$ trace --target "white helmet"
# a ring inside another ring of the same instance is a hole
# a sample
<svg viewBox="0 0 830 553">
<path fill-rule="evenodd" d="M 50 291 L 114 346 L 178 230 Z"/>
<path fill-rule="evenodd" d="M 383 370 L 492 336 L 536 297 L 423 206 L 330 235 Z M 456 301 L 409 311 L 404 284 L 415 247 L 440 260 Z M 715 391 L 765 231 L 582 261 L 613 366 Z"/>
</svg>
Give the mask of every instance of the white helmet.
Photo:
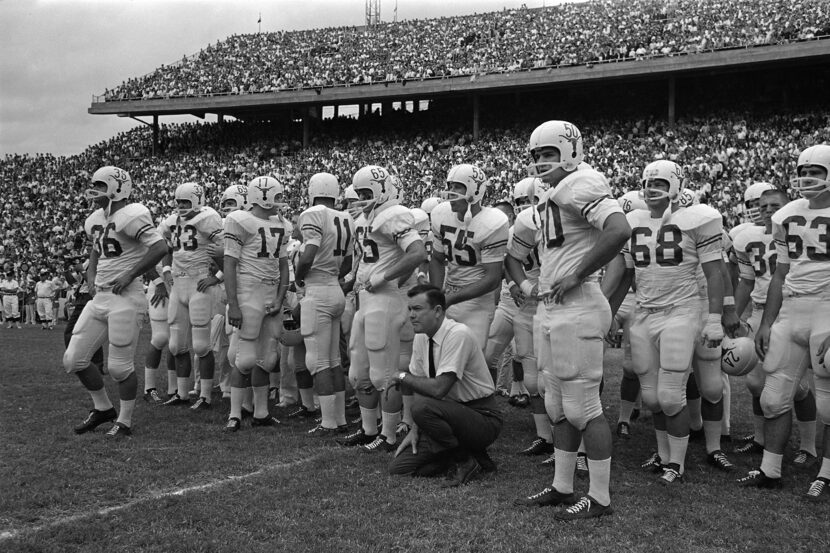
<svg viewBox="0 0 830 553">
<path fill-rule="evenodd" d="M 410 211 L 413 217 L 414 221 L 413 228 L 417 230 L 421 227 L 426 228 L 426 232 L 428 233 L 428 229 L 429 217 L 426 212 L 419 208 L 411 208 Z"/>
<path fill-rule="evenodd" d="M 249 196 L 248 203 L 252 205 L 257 205 L 265 210 L 269 210 L 286 205 L 280 201 L 284 192 L 284 187 L 276 178 L 269 176 L 261 176 L 253 178 L 247 185 Z"/>
<path fill-rule="evenodd" d="M 231 185 L 222 193 L 220 204 L 220 210 L 223 215 L 226 216 L 230 213 L 237 210 L 246 210 L 249 208 L 248 197 L 248 188 L 244 185 Z M 234 205 L 226 205 L 230 200 L 234 201 Z"/>
<path fill-rule="evenodd" d="M 678 203 L 681 208 L 685 208 L 699 203 L 699 200 L 697 196 L 694 191 L 688 188 L 683 188 L 680 192 L 678 199 Z"/>
<path fill-rule="evenodd" d="M 744 201 L 745 211 L 750 222 L 757 224 L 763 224 L 763 219 L 762 214 L 758 204 L 762 194 L 767 191 L 776 189 L 775 185 L 765 182 L 756 182 L 746 188 L 744 195 Z M 750 205 L 751 202 L 756 202 L 752 205 Z"/>
<path fill-rule="evenodd" d="M 791 187 L 802 195 L 802 197 L 809 198 L 820 194 L 826 190 L 830 189 L 830 145 L 820 144 L 806 148 L 799 156 L 797 163 L 797 177 L 790 181 Z M 817 166 L 823 168 L 826 172 L 824 180 L 813 177 L 800 177 L 801 169 L 805 166 Z"/>
<path fill-rule="evenodd" d="M 174 199 L 176 202 L 176 207 L 178 214 L 182 217 L 187 217 L 192 216 L 199 212 L 205 205 L 205 192 L 202 186 L 194 182 L 188 182 L 180 185 L 175 189 Z M 191 202 L 189 207 L 179 207 L 178 202 L 180 200 Z"/>
<path fill-rule="evenodd" d="M 648 206 L 643 199 L 640 191 L 635 190 L 627 192 L 618 198 L 618 202 L 620 206 L 625 214 L 637 209 L 643 209 L 648 210 Z"/>
<path fill-rule="evenodd" d="M 430 215 L 432 211 L 435 207 L 441 203 L 441 199 L 436 197 L 425 198 L 422 203 L 420 208 L 429 215 Z"/>
<path fill-rule="evenodd" d="M 446 190 L 441 192 L 442 199 L 450 201 L 465 199 L 470 206 L 479 203 L 483 198 L 489 182 L 484 172 L 476 166 L 471 164 L 462 164 L 453 166 L 449 171 L 446 180 L 448 185 L 454 183 L 461 183 L 465 188 L 467 192 L 463 195 Z"/>
<path fill-rule="evenodd" d="M 132 181 L 129 174 L 125 170 L 112 166 L 106 166 L 96 170 L 91 179 L 92 184 L 99 182 L 106 184 L 107 189 L 104 193 L 91 188 L 87 189 L 85 193 L 86 198 L 91 199 L 106 197 L 112 202 L 126 199 L 130 197 L 132 188 Z"/>
<path fill-rule="evenodd" d="M 397 191 L 396 197 L 395 197 L 402 206 L 405 201 L 405 193 L 403 189 L 403 185 L 402 181 L 399 176 L 395 174 L 391 174 L 391 178 L 394 185 Z"/>
<path fill-rule="evenodd" d="M 758 361 L 754 340 L 748 337 L 741 337 L 731 338 L 727 336 L 723 338 L 721 345 L 722 352 L 721 359 L 721 368 L 723 372 L 731 376 L 743 376 L 752 371 Z"/>
<path fill-rule="evenodd" d="M 643 171 L 641 182 L 644 191 L 650 188 L 649 185 L 652 181 L 659 180 L 663 180 L 669 184 L 669 190 L 666 192 L 659 190 L 654 190 L 657 194 L 653 197 L 667 197 L 672 202 L 678 201 L 678 197 L 684 185 L 684 178 L 683 169 L 677 164 L 668 160 L 657 160 L 647 165 Z"/>
<path fill-rule="evenodd" d="M 355 192 L 359 194 L 359 190 L 371 190 L 373 199 L 356 202 L 355 205 L 359 206 L 365 213 L 397 197 L 397 190 L 395 186 L 395 181 L 392 176 L 385 168 L 373 165 L 369 165 L 360 169 L 354 174 L 352 182 Z"/>
<path fill-rule="evenodd" d="M 538 203 L 539 195 L 542 191 L 547 190 L 547 184 L 537 177 L 526 177 L 515 184 L 512 193 L 512 198 L 517 214 L 528 207 Z M 520 202 L 527 199 L 527 203 L 523 204 Z"/>
<path fill-rule="evenodd" d="M 560 167 L 569 172 L 576 170 L 584 157 L 582 136 L 578 128 L 570 122 L 553 120 L 541 124 L 532 132 L 527 149 L 533 161 L 527 168 L 529 176 L 543 177 L 551 173 L 556 169 Z M 545 147 L 554 147 L 559 151 L 560 157 L 559 163 L 536 163 L 538 150 Z"/>
<path fill-rule="evenodd" d="M 279 340 L 282 345 L 289 347 L 295 347 L 303 344 L 304 339 L 301 332 L 299 323 L 291 318 L 285 317 L 283 320 L 283 328 Z"/>
<path fill-rule="evenodd" d="M 308 185 L 308 196 L 309 206 L 313 206 L 316 198 L 329 198 L 337 201 L 340 194 L 340 189 L 339 182 L 336 176 L 330 173 L 324 172 L 314 174 L 309 180 Z"/>
<path fill-rule="evenodd" d="M 349 185 L 344 192 L 344 200 L 348 201 L 360 200 L 355 190 L 353 185 Z"/>
</svg>

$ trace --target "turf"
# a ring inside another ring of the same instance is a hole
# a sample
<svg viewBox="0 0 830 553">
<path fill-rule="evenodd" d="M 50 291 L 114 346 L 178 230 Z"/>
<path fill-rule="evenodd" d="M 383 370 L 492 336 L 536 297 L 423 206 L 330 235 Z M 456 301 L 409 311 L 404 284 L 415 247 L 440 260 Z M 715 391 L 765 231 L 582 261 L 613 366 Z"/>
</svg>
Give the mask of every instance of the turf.
<svg viewBox="0 0 830 553">
<path fill-rule="evenodd" d="M 634 422 L 631 441 L 616 440 L 611 474 L 614 516 L 576 523 L 555 522 L 553 508 L 516 509 L 513 499 L 540 490 L 552 480 L 553 469 L 540 465 L 541 457 L 521 457 L 514 454 L 535 437 L 529 411 L 504 404 L 506 423 L 500 438 L 490 450 L 500 469 L 458 489 L 442 490 L 437 480 L 388 477 L 388 455 L 341 448 L 330 439 L 308 437 L 309 422 L 287 422 L 278 429 L 251 429 L 247 424 L 236 435 L 222 432 L 228 406 L 216 398 L 213 411 L 193 413 L 186 408 L 152 406 L 138 399 L 132 439 L 112 443 L 104 438 L 105 425 L 95 432 L 77 437 L 71 429 L 90 409 L 90 401 L 75 377 L 67 376 L 61 368 L 61 327 L 50 333 L 31 327 L 21 330 L 1 329 L 0 424 L 0 551 L 118 552 L 123 551 L 342 552 L 431 551 L 475 552 L 530 551 L 830 551 L 830 502 L 809 503 L 802 496 L 816 472 L 793 469 L 786 454 L 784 488 L 776 492 L 740 489 L 734 478 L 760 462 L 759 457 L 729 456 L 739 466 L 733 475 L 718 473 L 706 465 L 703 444 L 691 444 L 685 483 L 669 490 L 658 484 L 655 476 L 638 469 L 654 445 L 649 416 Z M 606 351 L 606 386 L 603 399 L 609 421 L 616 422 L 621 349 Z M 749 397 L 741 381 L 733 378 L 733 436 L 750 433 Z M 141 368 L 148 335 L 144 330 L 136 364 Z M 577 493 L 587 491 L 587 480 L 576 479 Z M 107 386 L 113 399 L 116 390 L 110 381 Z"/>
</svg>

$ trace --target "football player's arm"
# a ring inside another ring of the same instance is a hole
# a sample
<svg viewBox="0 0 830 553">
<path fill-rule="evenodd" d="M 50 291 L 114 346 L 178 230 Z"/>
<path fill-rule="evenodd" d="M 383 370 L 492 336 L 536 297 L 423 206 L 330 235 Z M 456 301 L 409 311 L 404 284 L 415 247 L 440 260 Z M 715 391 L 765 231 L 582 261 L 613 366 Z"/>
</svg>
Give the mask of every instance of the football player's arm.
<svg viewBox="0 0 830 553">
<path fill-rule="evenodd" d="M 518 307 L 522 307 L 528 297 L 521 288 L 522 283 L 527 280 L 522 263 L 517 260 L 509 253 L 505 256 L 504 265 L 504 278 L 509 287 L 509 291 L 514 302 Z M 535 294 L 538 289 L 538 284 L 532 287 L 529 282 L 525 287 L 530 286 L 531 294 Z M 519 279 L 515 278 L 514 275 L 519 276 Z"/>
<path fill-rule="evenodd" d="M 748 257 L 745 253 L 738 254 L 737 252 L 733 252 L 737 267 L 739 271 L 739 276 L 737 284 L 735 288 L 735 297 L 736 311 L 739 316 L 744 312 L 751 298 L 751 293 L 754 289 L 755 285 L 755 278 L 754 269 Z"/>
<path fill-rule="evenodd" d="M 305 243 L 304 247 L 299 256 L 298 257 L 295 269 L 295 281 L 297 285 L 302 287 L 304 280 L 312 266 L 319 248 L 317 245 Z"/>
<path fill-rule="evenodd" d="M 703 337 L 711 347 L 717 346 L 723 338 L 722 318 L 725 281 L 722 270 L 722 260 L 718 259 L 702 263 L 701 266 L 705 276 L 707 284 L 708 306 L 708 314 L 706 322 L 702 332 Z"/>
<path fill-rule="evenodd" d="M 155 285 L 155 289 L 154 296 L 150 299 L 150 304 L 155 307 L 166 302 L 169 295 L 164 280 L 158 274 L 154 266 L 143 275 L 148 281 L 152 281 Z"/>
<path fill-rule="evenodd" d="M 144 255 L 130 270 L 124 273 L 112 282 L 111 281 L 113 294 L 119 294 L 137 278 L 138 278 L 156 265 L 164 256 L 167 251 L 167 246 L 163 240 L 158 240 L 150 245 Z"/>
<path fill-rule="evenodd" d="M 485 275 L 474 283 L 461 288 L 457 291 L 446 296 L 446 307 L 472 299 L 477 298 L 497 289 L 500 285 L 503 272 L 503 262 L 492 262 L 481 264 L 485 271 Z"/>
<path fill-rule="evenodd" d="M 223 269 L 225 280 L 225 288 L 228 305 L 228 324 L 237 328 L 241 328 L 242 322 L 242 314 L 239 306 L 237 294 L 237 275 L 238 259 L 232 256 L 225 255 L 224 260 Z"/>
<path fill-rule="evenodd" d="M 722 324 L 726 332 L 730 337 L 734 337 L 734 332 L 739 328 L 740 324 L 739 312 L 736 309 L 732 276 L 726 262 L 722 259 L 718 261 L 723 284 Z"/>
<path fill-rule="evenodd" d="M 630 289 L 634 276 L 634 269 L 626 267 L 623 255 L 618 255 L 609 264 L 601 284 L 601 289 L 608 300 L 611 308 L 612 317 L 615 315 Z"/>
<path fill-rule="evenodd" d="M 760 325 L 756 332 L 755 338 L 756 352 L 760 360 L 764 359 L 769 346 L 770 328 L 777 318 L 779 312 L 783 301 L 783 285 L 790 268 L 789 263 L 782 263 L 780 262 L 776 264 L 775 271 L 772 276 L 768 288 L 765 305 Z"/>
<path fill-rule="evenodd" d="M 426 250 L 422 241 L 418 239 L 408 245 L 403 256 L 391 267 L 384 273 L 383 278 L 387 281 L 393 281 L 397 280 L 399 285 L 405 283 L 411 276 L 418 267 L 427 257 Z"/>
<path fill-rule="evenodd" d="M 443 251 L 439 251 L 433 247 L 433 251 L 429 263 L 429 278 L 432 285 L 442 289 L 443 287 L 446 269 L 446 258 Z"/>
<path fill-rule="evenodd" d="M 344 258 L 341 263 L 339 272 L 338 277 L 339 280 L 343 280 L 347 276 L 348 276 L 351 271 L 352 264 L 353 262 L 351 253 Z"/>
<path fill-rule="evenodd" d="M 275 306 L 276 313 L 281 313 L 285 297 L 289 284 L 289 273 L 288 260 L 287 255 L 279 258 L 278 262 L 280 275 L 278 290 Z"/>
<path fill-rule="evenodd" d="M 94 296 L 96 291 L 95 288 L 95 281 L 97 273 L 97 265 L 99 257 L 98 253 L 94 248 L 90 247 L 88 264 L 86 272 L 86 281 L 88 284 L 89 295 Z"/>
</svg>

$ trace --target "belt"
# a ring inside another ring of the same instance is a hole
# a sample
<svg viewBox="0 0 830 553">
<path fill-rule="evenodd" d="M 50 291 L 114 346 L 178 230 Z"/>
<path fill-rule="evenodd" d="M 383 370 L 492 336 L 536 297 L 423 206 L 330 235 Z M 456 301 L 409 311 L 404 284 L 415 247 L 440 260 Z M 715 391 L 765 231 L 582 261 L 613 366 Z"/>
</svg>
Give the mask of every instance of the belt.
<svg viewBox="0 0 830 553">
<path fill-rule="evenodd" d="M 753 308 L 756 309 L 762 310 L 764 309 L 766 304 L 765 303 L 753 302 Z"/>
<path fill-rule="evenodd" d="M 53 297 L 51 296 L 38 296 L 38 299 L 50 299 Z"/>
<path fill-rule="evenodd" d="M 663 312 L 671 309 L 677 306 L 672 305 L 660 307 L 644 307 L 638 304 L 636 308 L 651 314 Z"/>
<path fill-rule="evenodd" d="M 114 286 L 105 286 L 95 285 L 95 288 L 96 292 L 105 292 L 112 291 L 113 287 Z"/>
</svg>

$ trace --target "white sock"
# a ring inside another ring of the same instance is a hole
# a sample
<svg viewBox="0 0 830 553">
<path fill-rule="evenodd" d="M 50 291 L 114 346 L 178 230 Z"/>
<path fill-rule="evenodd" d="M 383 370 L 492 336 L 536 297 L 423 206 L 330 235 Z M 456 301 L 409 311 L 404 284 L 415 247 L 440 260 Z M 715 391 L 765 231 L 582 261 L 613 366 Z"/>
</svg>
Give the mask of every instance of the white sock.
<svg viewBox="0 0 830 553">
<path fill-rule="evenodd" d="M 706 444 L 707 453 L 711 453 L 720 449 L 720 442 L 722 423 L 721 421 L 713 421 L 703 420 L 703 426 Z"/>
<path fill-rule="evenodd" d="M 325 428 L 333 429 L 337 428 L 336 414 L 335 413 L 336 408 L 335 403 L 336 401 L 334 393 L 330 395 L 319 395 L 320 409 L 322 417 L 322 426 Z"/>
<path fill-rule="evenodd" d="M 590 478 L 588 495 L 597 503 L 607 507 L 610 503 L 610 481 L 611 457 L 603 460 L 596 460 L 588 459 L 589 476 Z"/>
<path fill-rule="evenodd" d="M 314 402 L 314 396 L 312 388 L 300 388 L 299 391 L 300 396 L 302 405 L 309 411 L 315 411 Z"/>
<path fill-rule="evenodd" d="M 721 434 L 727 436 L 731 435 L 731 385 L 729 377 L 726 373 L 722 373 L 723 385 L 722 397 L 723 405 L 723 414 L 721 422 Z"/>
<path fill-rule="evenodd" d="M 683 437 L 678 437 L 668 434 L 667 435 L 667 440 L 669 444 L 670 453 L 669 454 L 669 462 L 678 464 L 680 468 L 680 474 L 683 474 L 685 470 L 685 459 L 688 446 L 688 442 L 689 438 L 688 435 Z"/>
<path fill-rule="evenodd" d="M 535 414 L 533 415 L 537 436 L 544 439 L 547 443 L 553 443 L 552 429 L 550 423 L 548 415 L 546 414 Z"/>
<path fill-rule="evenodd" d="M 114 408 L 107 394 L 106 389 L 102 387 L 101 389 L 94 391 L 88 390 L 94 404 L 94 409 L 101 411 L 105 411 Z"/>
<path fill-rule="evenodd" d="M 268 384 L 263 386 L 258 386 L 252 387 L 253 393 L 253 397 L 254 417 L 260 419 L 266 418 L 269 414 L 268 407 L 268 400 L 269 388 Z"/>
<path fill-rule="evenodd" d="M 205 399 L 207 403 L 210 403 L 212 393 L 213 383 L 213 379 L 206 379 L 202 378 L 204 379 L 200 379 L 201 391 L 201 398 Z"/>
<path fill-rule="evenodd" d="M 666 463 L 669 462 L 670 456 L 670 449 L 668 439 L 667 430 L 655 430 L 658 454 L 662 463 Z"/>
<path fill-rule="evenodd" d="M 812 455 L 816 456 L 816 421 L 797 421 L 797 425 L 799 430 L 799 439 L 800 441 L 799 448 L 807 452 Z"/>
<path fill-rule="evenodd" d="M 230 400 L 230 409 L 229 418 L 236 418 L 241 420 L 242 416 L 241 414 L 244 397 L 247 389 L 235 387 L 231 387 L 230 390 L 231 395 Z"/>
<path fill-rule="evenodd" d="M 132 416 L 134 409 L 136 400 L 134 399 L 132 400 L 120 400 L 120 412 L 117 421 L 127 426 L 127 427 L 131 427 L 132 423 Z"/>
<path fill-rule="evenodd" d="M 177 377 L 177 392 L 180 398 L 185 399 L 189 397 L 188 391 L 189 391 L 189 377 Z"/>
<path fill-rule="evenodd" d="M 763 453 L 762 463 L 760 468 L 767 477 L 772 478 L 781 478 L 781 471 L 783 456 L 783 454 L 774 454 L 765 449 Z"/>
<path fill-rule="evenodd" d="M 244 387 L 243 392 L 242 407 L 247 410 L 253 412 L 254 408 L 253 401 L 253 388 L 249 386 L 245 388 Z"/>
<path fill-rule="evenodd" d="M 374 436 L 378 434 L 377 425 L 377 408 L 368 409 L 360 406 L 362 424 L 362 428 L 367 436 Z"/>
<path fill-rule="evenodd" d="M 818 474 L 818 477 L 823 478 L 830 480 L 830 458 L 824 457 L 822 461 L 821 467 Z"/>
<path fill-rule="evenodd" d="M 145 381 L 144 388 L 145 392 L 150 390 L 156 388 L 156 382 L 158 370 L 157 368 L 145 367 L 144 373 L 145 377 Z"/>
<path fill-rule="evenodd" d="M 345 413 L 345 391 L 339 391 L 334 393 L 335 399 L 335 419 L 338 427 L 342 426 L 347 424 Z"/>
<path fill-rule="evenodd" d="M 396 429 L 398 424 L 401 420 L 401 412 L 390 413 L 382 410 L 382 434 L 385 436 L 388 443 L 392 444 L 396 443 Z"/>
<path fill-rule="evenodd" d="M 177 374 L 175 369 L 168 369 L 167 372 L 168 377 L 167 382 L 168 380 L 167 395 L 171 396 L 177 393 Z"/>
<path fill-rule="evenodd" d="M 568 494 L 573 493 L 573 483 L 577 456 L 577 452 L 571 452 L 558 449 L 554 449 L 555 459 L 555 471 L 552 486 L 555 490 L 563 494 Z"/>
</svg>

